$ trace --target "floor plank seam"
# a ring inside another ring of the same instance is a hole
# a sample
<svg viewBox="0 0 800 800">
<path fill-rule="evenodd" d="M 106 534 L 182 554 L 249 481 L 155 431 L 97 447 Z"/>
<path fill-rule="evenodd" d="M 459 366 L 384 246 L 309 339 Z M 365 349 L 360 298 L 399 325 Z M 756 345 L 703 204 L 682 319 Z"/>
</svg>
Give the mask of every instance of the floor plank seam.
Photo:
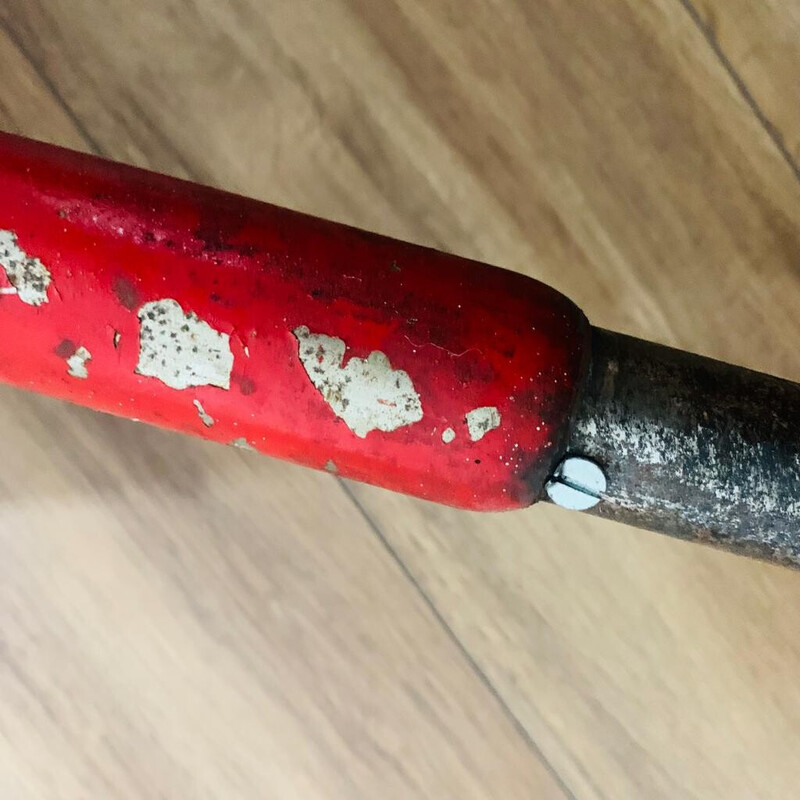
<svg viewBox="0 0 800 800">
<path fill-rule="evenodd" d="M 515 647 L 513 635 L 505 638 L 504 644 L 512 661 L 505 665 L 494 650 L 498 643 L 492 643 L 490 635 L 481 635 L 480 628 L 475 628 L 472 623 L 474 619 L 468 607 L 461 611 L 453 603 L 464 603 L 470 600 L 471 591 L 468 584 L 459 592 L 442 591 L 448 570 L 453 568 L 454 559 L 444 558 L 439 565 L 436 558 L 416 559 L 411 556 L 407 540 L 397 532 L 382 514 L 378 513 L 354 485 L 345 481 L 337 480 L 341 489 L 370 531 L 365 537 L 361 535 L 367 532 L 361 528 L 357 538 L 371 559 L 377 557 L 389 570 L 388 575 L 400 579 L 395 587 L 403 601 L 403 605 L 413 618 L 421 618 L 420 627 L 423 636 L 431 636 L 442 656 L 421 670 L 435 677 L 442 671 L 445 690 L 445 698 L 451 710 L 437 713 L 434 706 L 433 716 L 441 718 L 442 712 L 448 720 L 453 707 L 463 710 L 467 717 L 467 729 L 473 737 L 468 748 L 463 745 L 468 756 L 471 752 L 472 766 L 469 776 L 477 781 L 477 790 L 480 794 L 481 786 L 488 787 L 485 791 L 490 791 L 496 780 L 502 780 L 502 773 L 513 769 L 514 777 L 521 776 L 530 793 L 531 774 L 546 783 L 545 795 L 552 793 L 567 800 L 575 800 L 579 797 L 593 797 L 599 800 L 604 796 L 627 796 L 626 790 L 634 796 L 648 795 L 648 789 L 655 794 L 663 793 L 669 795 L 674 792 L 685 792 L 686 797 L 695 797 L 706 792 L 713 793 L 720 786 L 720 792 L 726 788 L 723 784 L 729 784 L 728 794 L 735 793 L 739 782 L 745 792 L 752 791 L 757 795 L 761 794 L 750 782 L 764 782 L 765 787 L 772 776 L 769 772 L 736 775 L 736 768 L 741 766 L 737 760 L 736 735 L 751 744 L 755 742 L 761 749 L 761 758 L 768 769 L 773 763 L 788 762 L 776 743 L 780 741 L 779 735 L 770 742 L 774 725 L 759 727 L 761 721 L 757 705 L 758 693 L 754 690 L 748 694 L 747 680 L 733 670 L 746 670 L 732 663 L 728 672 L 723 668 L 709 685 L 699 680 L 691 684 L 688 690 L 676 681 L 656 685 L 652 683 L 644 689 L 644 682 L 639 682 L 632 669 L 648 669 L 648 659 L 668 660 L 673 656 L 676 660 L 676 675 L 682 669 L 697 672 L 697 665 L 702 666 L 704 660 L 716 659 L 715 663 L 720 663 L 719 653 L 728 654 L 728 646 L 731 651 L 744 646 L 741 642 L 749 643 L 751 639 L 751 628 L 738 621 L 725 628 L 718 638 L 706 643 L 704 637 L 709 626 L 713 625 L 716 631 L 723 626 L 718 625 L 717 611 L 713 608 L 707 617 L 699 617 L 687 634 L 687 646 L 675 653 L 674 643 L 669 633 L 670 620 L 684 621 L 689 605 L 682 602 L 664 612 L 663 636 L 656 633 L 644 649 L 629 653 L 626 642 L 629 638 L 634 642 L 631 631 L 635 632 L 641 615 L 627 615 L 631 596 L 634 600 L 650 591 L 643 581 L 637 581 L 629 586 L 610 585 L 607 591 L 608 599 L 588 596 L 575 602 L 587 604 L 586 619 L 591 620 L 591 615 L 596 614 L 595 607 L 598 602 L 607 602 L 605 609 L 612 608 L 611 615 L 618 612 L 619 630 L 619 639 L 615 638 L 615 626 L 609 645 L 607 636 L 601 640 L 600 634 L 592 645 L 598 648 L 607 647 L 609 669 L 589 678 L 580 685 L 572 682 L 580 679 L 583 673 L 566 672 L 560 685 L 555 683 L 548 676 L 544 682 L 535 680 L 536 676 L 530 674 L 530 666 L 537 662 L 525 659 L 535 658 L 535 653 L 526 653 L 527 647 Z M 171 158 L 184 170 L 185 175 L 192 180 L 213 185 L 218 184 L 211 174 L 217 172 L 216 165 L 209 169 L 208 151 L 184 140 L 173 115 L 178 112 L 170 110 L 149 117 L 147 110 L 155 95 L 152 85 L 138 85 L 136 75 L 132 79 L 129 74 L 112 72 L 85 95 L 81 87 L 85 71 L 87 75 L 95 74 L 85 70 L 81 50 L 74 50 L 70 45 L 71 39 L 69 27 L 65 26 L 63 31 L 57 27 L 50 28 L 50 14 L 32 14 L 28 22 L 28 14 L 21 14 L 19 19 L 7 17 L 0 12 L 0 31 L 5 33 L 9 54 L 13 56 L 12 48 L 16 48 L 19 57 L 11 59 L 10 63 L 17 65 L 22 79 L 9 95 L 13 106 L 19 105 L 24 110 L 18 118 L 22 127 L 29 125 L 42 136 L 58 136 L 58 130 L 69 139 L 83 141 L 84 146 L 96 154 L 106 158 L 119 157 L 126 158 L 125 153 L 140 148 L 137 159 L 144 163 L 151 163 L 159 170 L 163 165 L 170 169 Z M 774 167 L 775 147 L 782 158 L 792 171 L 796 180 L 800 181 L 800 153 L 795 146 L 790 127 L 777 111 L 769 93 L 765 93 L 761 85 L 747 65 L 742 63 L 737 46 L 732 45 L 727 34 L 727 27 L 722 27 L 706 8 L 707 4 L 698 0 L 679 0 L 680 4 L 670 5 L 667 13 L 673 21 L 678 22 L 684 34 L 688 31 L 692 58 L 678 59 L 682 63 L 676 64 L 676 51 L 674 47 L 670 53 L 669 42 L 663 46 L 663 64 L 659 61 L 658 66 L 668 70 L 671 66 L 680 73 L 677 77 L 698 92 L 698 97 L 703 98 L 703 93 L 713 90 L 717 95 L 714 101 L 702 99 L 698 108 L 697 139 L 708 152 L 714 152 L 715 147 L 720 148 L 721 155 L 725 157 L 724 170 L 719 166 L 709 165 L 706 174 L 713 179 L 719 178 L 721 188 L 733 186 L 753 175 L 753 191 L 761 194 L 770 192 L 770 181 L 780 180 L 782 186 L 786 177 L 781 168 L 767 170 L 768 174 L 762 182 L 758 174 L 757 165 L 742 163 L 741 151 L 731 147 L 727 141 L 723 147 L 710 136 L 706 143 L 706 135 L 715 131 L 725 122 L 712 120 L 705 124 L 704 120 L 714 116 L 716 100 L 730 115 L 731 127 L 745 138 L 744 152 L 761 156 Z M 370 147 L 371 136 L 367 135 L 362 146 L 352 140 L 352 118 L 359 125 L 359 114 L 354 113 L 342 121 L 335 115 L 327 120 L 326 109 L 330 99 L 327 93 L 318 89 L 327 85 L 323 80 L 320 84 L 316 79 L 314 68 L 302 69 L 299 77 L 293 70 L 299 69 L 294 63 L 292 46 L 284 47 L 279 27 L 274 34 L 276 41 L 276 49 L 292 68 L 287 68 L 287 84 L 291 84 L 291 92 L 295 91 L 295 83 L 300 84 L 299 96 L 314 94 L 312 106 L 316 105 L 320 118 L 308 125 L 329 128 L 320 136 L 329 137 L 341 143 L 343 155 L 337 157 L 343 161 L 353 160 L 352 173 L 362 172 L 369 182 L 365 188 L 383 187 L 380 193 L 385 196 L 387 187 L 380 182 L 386 167 L 370 165 L 370 159 L 381 158 L 380 147 Z M 696 731 L 715 746 L 709 755 L 696 756 L 695 751 L 679 736 L 673 735 L 677 719 L 684 729 Z M 768 588 L 760 586 L 752 594 L 744 593 L 739 603 L 747 615 L 745 621 L 754 619 L 770 598 Z M 430 228 L 417 217 L 412 196 L 408 203 L 399 202 L 394 210 L 408 219 L 413 218 L 413 227 L 419 233 L 420 226 L 427 232 L 433 231 L 436 226 Z M 591 184 L 585 182 L 594 178 L 584 178 L 581 163 L 568 160 L 565 169 L 570 176 L 575 175 L 576 186 L 589 192 Z M 391 751 L 387 749 L 386 760 L 378 762 L 384 770 L 384 764 L 390 764 L 389 769 L 403 770 L 407 764 L 413 764 L 414 754 L 404 754 L 396 761 Z M 713 718 L 714 710 L 720 707 L 718 703 L 719 695 L 728 685 L 739 694 L 733 699 L 741 703 L 741 708 L 731 701 L 731 709 L 722 704 L 718 721 Z M 406 707 L 402 706 L 390 706 L 384 717 L 392 728 L 405 725 Z M 741 263 L 746 264 L 752 262 L 752 254 L 760 252 L 755 245 L 744 245 L 734 242 L 729 248 L 734 257 L 741 254 Z M 228 130 L 221 124 L 219 133 L 209 138 L 211 153 L 223 152 L 228 145 Z M 625 281 L 636 291 L 642 289 L 651 294 L 646 285 L 648 280 L 640 281 L 634 274 L 626 275 L 627 269 L 620 268 L 619 284 L 624 286 Z M 417 130 L 414 126 L 397 134 L 396 152 L 386 157 L 395 160 L 408 155 L 400 147 L 405 147 L 406 137 Z M 503 749 L 495 746 L 483 720 L 484 715 L 494 724 L 502 742 L 514 756 L 507 758 Z M 182 75 L 175 91 L 183 90 L 189 97 L 192 93 L 194 85 L 198 78 L 193 72 L 187 72 L 186 76 Z M 242 787 L 248 779 L 244 775 L 260 776 L 260 766 L 238 758 L 232 765 L 242 764 Z M 728 253 L 726 241 L 720 236 L 709 236 L 709 252 L 715 257 L 718 252 L 723 255 Z M 581 646 L 587 642 L 583 618 L 578 618 L 574 627 L 569 629 L 569 637 L 580 637 Z M 160 686 L 153 683 L 152 678 L 143 671 L 132 686 L 135 691 L 138 685 L 160 692 Z M 242 723 L 241 742 L 231 740 L 231 745 L 241 749 L 247 757 L 250 743 L 248 732 Z M 265 675 L 264 666 L 260 665 L 257 657 L 248 655 L 240 659 L 248 671 L 258 665 L 257 675 Z M 324 191 L 323 202 L 330 196 L 334 202 L 345 194 L 338 183 L 333 183 Z M 358 794 L 362 786 L 362 774 L 353 772 L 356 776 L 351 782 L 349 771 L 347 777 L 349 783 L 344 789 Z M 252 56 L 253 63 L 270 66 L 280 61 L 257 51 Z M 459 741 L 459 722 L 444 726 L 450 731 L 450 736 L 442 737 L 437 729 L 435 735 L 445 742 L 449 738 Z M 470 139 L 461 140 L 447 136 L 448 150 L 454 141 L 457 145 L 458 154 L 469 151 Z M 714 736 L 713 724 L 728 725 L 730 729 L 728 739 L 720 738 L 718 743 Z M 738 179 L 734 176 L 727 185 L 729 157 L 731 161 L 739 157 L 738 171 L 742 173 Z M 611 214 L 601 220 L 602 231 L 608 229 L 610 235 L 615 233 L 616 217 Z M 290 766 L 283 768 L 283 761 L 275 771 L 279 778 L 292 777 L 292 767 L 295 761 L 287 762 Z M 416 636 L 404 643 L 400 640 L 392 650 L 388 648 L 386 657 L 391 659 L 393 652 L 410 647 Z M 383 112 L 375 110 L 375 120 L 382 120 L 384 112 L 389 120 L 396 109 L 388 102 Z M 768 224 L 764 230 L 754 222 L 752 229 L 755 237 L 770 236 L 772 229 Z M 39 121 L 40 104 L 53 119 L 55 125 L 48 126 Z M 252 741 L 253 750 L 263 743 L 264 723 L 259 722 L 258 727 L 252 729 L 255 734 L 260 730 L 259 738 Z M 211 719 L 220 718 L 227 720 L 227 707 L 221 706 L 210 711 Z M 240 88 L 242 103 L 250 102 L 250 83 L 244 81 Z M 359 520 L 350 513 L 344 513 L 340 521 L 342 525 L 358 525 Z M 371 659 L 382 653 L 382 648 L 367 643 L 365 652 Z M 589 740 L 596 744 L 598 737 L 608 737 L 608 747 L 592 748 L 593 744 L 585 745 L 585 741 Z M 190 655 L 196 651 L 194 640 L 188 634 L 183 646 Z M 776 627 L 774 651 L 780 655 L 782 629 Z M 728 225 L 730 221 L 726 217 L 727 204 L 716 210 L 722 220 L 721 225 Z M 356 190 L 354 206 L 357 210 L 365 195 L 363 186 L 361 191 Z M 458 690 L 453 689 L 447 680 L 447 674 L 459 676 Z M 442 768 L 434 763 L 431 757 L 432 767 L 425 767 L 433 770 L 436 780 L 443 776 Z M 391 625 L 391 617 L 381 613 L 376 626 Z M 227 591 L 228 575 L 223 575 L 219 580 L 219 591 Z M 215 81 L 221 85 L 224 75 L 209 80 L 210 94 L 217 95 L 213 91 Z M 562 252 L 560 244 L 557 249 L 546 251 L 559 262 Z M 776 674 L 773 679 L 777 690 L 782 688 L 784 676 Z M 558 2 L 553 2 L 547 13 L 559 17 Z M 427 118 L 428 112 L 425 105 L 428 100 L 426 94 L 425 101 L 419 101 L 420 113 Z M 730 205 L 738 210 L 742 202 L 748 202 L 736 195 Z M 437 235 L 429 243 L 441 249 L 447 249 Z M 186 698 L 193 698 L 192 684 L 187 683 L 186 696 L 181 702 L 187 702 Z M 483 623 L 489 631 L 497 621 L 490 616 Z M 786 85 L 777 81 L 767 89 L 785 90 Z M 205 665 L 196 674 L 201 678 L 206 675 L 206 670 L 213 672 L 213 666 L 209 669 Z M 218 695 L 220 703 L 228 697 L 227 690 L 220 689 Z M 660 235 L 647 238 L 647 245 L 653 247 L 652 241 L 660 242 Z M 497 196 L 497 186 L 489 185 L 491 200 Z M 109 792 L 115 784 L 113 776 L 104 785 Z M 309 701 L 315 708 L 317 704 L 312 686 Z M 339 102 L 341 98 L 337 90 L 332 89 L 333 101 Z M 489 757 L 493 748 L 498 751 L 497 761 L 492 761 Z M 780 786 L 783 776 L 776 771 L 775 786 Z M 441 124 L 441 130 L 446 133 L 448 124 L 456 124 L 457 120 Z M 568 694 L 572 691 L 579 692 L 578 700 L 573 701 Z M 375 122 L 373 135 L 380 134 L 380 122 Z M 387 592 L 390 600 L 395 593 L 385 589 L 378 591 L 378 600 L 382 592 Z M 606 674 L 613 667 L 617 670 L 609 682 Z M 619 696 L 632 698 L 633 702 L 619 703 Z M 665 230 L 668 234 L 673 230 L 671 222 L 665 222 Z M 508 151 L 510 158 L 516 158 L 516 150 L 511 146 Z M 489 212 L 476 201 L 475 211 Z M 196 753 L 202 754 L 203 741 L 198 741 Z M 235 588 L 240 585 L 238 577 L 232 577 L 231 582 Z M 575 85 L 581 90 L 584 85 L 583 80 L 576 79 Z M 560 75 L 555 85 L 559 87 L 566 85 Z M 508 680 L 509 676 L 523 682 L 518 686 Z M 462 163 L 451 168 L 456 172 L 465 168 Z M 417 524 L 409 519 L 405 527 L 411 529 Z M 342 166 L 342 174 L 350 174 L 351 167 L 348 162 L 346 171 Z M 285 135 L 297 135 L 290 125 Z M 176 716 L 177 725 L 183 725 L 183 716 Z M 587 662 L 593 667 L 596 660 L 593 655 Z M 476 727 L 479 733 L 477 743 L 473 744 Z M 512 563 L 509 573 L 513 578 L 516 572 Z M 189 672 L 175 673 L 175 679 L 184 674 L 191 677 Z M 159 58 L 159 46 L 155 47 L 155 61 Z M 293 110 L 296 101 L 292 99 L 287 105 Z M 91 469 L 92 454 L 82 460 L 90 459 L 87 469 Z M 224 506 L 228 500 L 221 496 L 218 501 Z M 402 192 L 404 181 L 398 180 L 397 185 Z M 473 595 L 471 599 L 473 605 L 481 600 Z M 487 779 L 484 765 L 492 769 Z M 767 648 L 772 647 L 772 639 L 765 640 Z M 459 720 L 463 718 L 460 712 L 451 718 Z M 420 161 L 420 170 L 426 166 L 427 160 Z M 552 60 L 557 68 L 561 56 Z M 669 316 L 670 308 L 658 312 Z M 431 97 L 437 100 L 437 91 L 431 91 Z M 224 165 L 219 180 L 225 180 Z M 563 697 L 559 696 L 563 686 L 567 687 Z M 754 239 L 760 249 L 762 238 Z M 321 757 L 330 758 L 326 748 Z M 505 130 L 505 120 L 501 126 L 498 122 L 498 129 Z M 454 228 L 455 224 L 446 222 L 445 227 Z M 715 327 L 709 323 L 708 331 L 714 332 Z M 405 61 L 397 56 L 397 63 L 402 65 Z M 689 79 L 686 74 L 690 71 L 696 73 Z M 16 124 L 13 114 L 9 114 L 10 121 Z M 347 692 L 350 684 L 346 683 L 342 691 Z M 494 778 L 497 769 L 501 774 L 501 778 Z M 384 750 L 378 750 L 378 757 L 384 756 Z M 156 90 L 162 84 L 160 79 L 155 84 Z M 575 237 L 569 235 L 570 248 Z M 577 656 L 584 659 L 585 654 L 582 650 Z M 393 172 L 388 172 L 389 178 L 393 183 Z M 69 497 L 73 489 L 67 489 L 65 494 Z M 30 70 L 22 63 L 22 59 L 30 65 Z M 435 196 L 444 196 L 435 188 Z M 638 247 L 639 241 L 636 237 L 632 242 Z M 547 591 L 535 587 L 532 592 Z M 53 99 L 49 102 L 42 102 L 47 100 L 46 93 Z M 370 737 L 373 731 L 367 730 L 365 736 Z M 209 19 L 216 20 L 218 15 L 212 14 Z M 667 159 L 665 163 L 665 169 L 672 163 Z M 273 781 L 272 774 L 263 780 Z M 787 770 L 787 778 L 791 781 L 791 772 Z M 277 680 L 283 673 L 276 670 Z M 183 161 L 184 153 L 191 163 Z M 431 28 L 436 33 L 438 22 Z M 321 694 L 322 702 L 327 701 L 327 697 Z M 273 31 L 269 29 L 269 38 L 273 38 Z M 700 36 L 693 36 L 695 27 Z M 431 157 L 439 153 L 437 149 L 432 152 Z M 270 717 L 269 733 L 273 727 Z M 556 113 L 561 105 L 554 105 Z M 582 613 L 582 606 L 574 613 Z M 26 135 L 26 130 L 19 130 L 22 135 Z M 216 741 L 211 738 L 214 734 L 210 734 L 208 741 Z M 40 5 L 31 1 L 31 7 Z M 605 713 L 606 705 L 612 711 Z M 783 720 L 779 720 L 776 725 L 784 724 Z M 625 649 L 619 646 L 619 642 L 623 642 Z M 254 685 L 258 687 L 262 681 L 257 681 Z M 570 65 L 572 61 L 571 56 L 567 55 Z M 702 69 L 697 69 L 698 62 L 702 65 Z M 261 93 L 253 96 L 262 99 Z M 389 188 L 390 206 L 392 192 Z M 359 548 L 353 544 L 354 553 Z M 462 683 L 466 688 L 461 694 Z M 180 774 L 174 781 L 181 781 Z M 155 700 L 161 694 L 153 694 Z M 787 727 L 791 725 L 790 720 L 785 723 Z M 489 184 L 494 183 L 489 175 Z M 489 590 L 494 591 L 494 586 L 489 586 Z M 723 342 L 722 333 L 718 341 Z M 687 648 L 696 647 L 695 652 Z M 519 227 L 515 220 L 514 229 Z M 304 66 L 305 62 L 301 61 L 299 66 Z M 423 159 L 430 159 L 427 153 Z M 350 738 L 349 729 L 345 735 Z M 279 104 L 283 95 L 278 96 Z M 126 138 L 131 143 L 126 146 Z M 287 753 L 291 745 L 286 745 Z M 453 32 L 447 29 L 448 36 Z M 500 135 L 501 146 L 504 141 Z M 283 138 L 283 129 L 279 135 Z M 480 135 L 479 129 L 474 135 Z M 398 163 L 407 163 L 407 159 Z M 170 686 L 164 681 L 164 687 Z M 640 732 L 637 739 L 637 727 Z M 777 755 L 773 759 L 773 750 Z M 538 602 L 539 594 L 534 599 Z M 632 747 L 630 741 L 636 742 Z M 34 439 L 35 447 L 38 439 Z M 730 219 L 738 220 L 737 216 Z M 36 24 L 41 19 L 41 25 Z"/>
<path fill-rule="evenodd" d="M 77 131 L 95 155 L 103 156 L 102 149 L 69 104 L 64 99 L 60 92 L 43 67 L 32 55 L 21 39 L 9 24 L 0 22 L 0 28 L 14 46 L 28 63 L 59 106 L 75 127 Z"/>
<path fill-rule="evenodd" d="M 531 750 L 539 759 L 568 800 L 577 800 L 576 796 L 568 786 L 563 778 L 543 752 L 519 718 L 510 707 L 487 675 L 444 617 L 432 599 L 371 516 L 364 508 L 342 479 L 337 478 L 342 489 L 390 557 L 418 594 L 434 618 L 465 660 L 469 667 L 484 686 Z"/>
<path fill-rule="evenodd" d="M 783 135 L 776 125 L 771 121 L 759 104 L 745 82 L 723 50 L 713 30 L 704 20 L 691 0 L 677 0 L 681 5 L 700 31 L 745 102 L 757 119 L 792 171 L 796 179 L 800 182 L 800 166 L 786 147 Z"/>
<path fill-rule="evenodd" d="M 577 800 L 561 776 L 545 756 L 530 734 L 499 693 L 494 685 L 442 615 L 432 600 L 423 589 L 413 574 L 391 545 L 381 530 L 340 478 L 339 483 L 343 491 L 355 508 L 428 608 L 436 621 L 455 645 L 470 667 L 531 750 L 535 753 L 564 794 L 568 800 Z M 27 61 L 59 105 L 75 126 L 77 130 L 96 155 L 104 156 L 103 149 L 87 130 L 70 105 L 66 102 L 56 86 L 12 30 L 3 25 L 6 35 Z"/>
<path fill-rule="evenodd" d="M 44 68 L 31 54 L 20 38 L 11 27 L 0 22 L 0 28 L 23 57 L 30 65 L 36 75 L 64 113 L 69 119 L 94 155 L 104 158 L 110 158 L 98 141 L 93 137 L 71 105 L 66 101 L 57 86 L 50 78 Z M 160 130 L 156 128 L 143 112 L 141 108 L 136 103 L 136 110 L 154 136 L 174 161 L 176 165 L 182 169 L 189 180 L 210 185 L 209 180 L 204 180 L 184 158 L 180 152 Z M 128 102 L 134 104 L 129 97 Z"/>
</svg>

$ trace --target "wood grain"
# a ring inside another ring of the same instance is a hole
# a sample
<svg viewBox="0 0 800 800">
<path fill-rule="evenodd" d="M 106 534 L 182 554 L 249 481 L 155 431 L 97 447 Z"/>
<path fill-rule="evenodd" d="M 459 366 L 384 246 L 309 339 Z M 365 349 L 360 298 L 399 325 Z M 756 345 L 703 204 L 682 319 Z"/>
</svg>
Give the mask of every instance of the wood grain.
<svg viewBox="0 0 800 800">
<path fill-rule="evenodd" d="M 329 477 L 82 411 L 6 390 L 0 393 L 0 431 L 9 453 L 22 454 L 4 474 L 0 582 L 0 744 L 0 795 L 5 798 L 371 797 L 566 797 L 555 777 L 338 485 Z"/>
<path fill-rule="evenodd" d="M 711 46 L 715 48 L 734 80 L 738 82 L 748 101 L 796 174 L 800 175 L 800 84 L 796 78 L 800 61 L 800 4 L 778 0 L 752 4 L 746 0 L 702 0 L 694 5 L 688 0 L 682 0 L 703 28 Z"/>
<path fill-rule="evenodd" d="M 797 574 L 551 509 L 481 517 L 435 507 L 4 390 L 0 395 L 0 427 L 11 458 L 1 474 L 5 513 L 0 522 L 0 795 L 18 798 L 371 797 L 784 798 L 793 796 L 800 759 L 792 746 L 800 730 L 800 579 Z M 762 115 L 789 132 L 792 120 L 763 98 L 757 115 L 750 98 L 791 91 L 792 50 L 766 55 L 781 32 L 763 10 L 750 28 L 759 44 L 742 63 L 731 44 L 747 42 L 747 24 L 709 41 L 705 14 L 677 0 L 574 2 L 514 0 L 230 0 L 106 0 L 14 0 L 0 9 L 0 126 L 500 264 L 543 278 L 575 298 L 595 322 L 800 380 L 800 183 Z M 744 2 L 717 6 L 718 18 L 745 20 Z"/>
</svg>

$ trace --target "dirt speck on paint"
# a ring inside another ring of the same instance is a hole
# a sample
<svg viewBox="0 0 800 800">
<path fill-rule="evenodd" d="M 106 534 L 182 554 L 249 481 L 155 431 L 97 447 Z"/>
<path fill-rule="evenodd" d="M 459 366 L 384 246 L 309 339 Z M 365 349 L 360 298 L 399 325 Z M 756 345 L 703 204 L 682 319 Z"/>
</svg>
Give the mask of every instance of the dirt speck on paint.
<svg viewBox="0 0 800 800">
<path fill-rule="evenodd" d="M 198 415 L 201 420 L 206 427 L 212 427 L 215 423 L 214 418 L 209 414 L 206 411 L 199 400 L 194 400 L 193 403 L 197 409 Z"/>
<path fill-rule="evenodd" d="M 388 432 L 419 422 L 423 417 L 421 401 L 408 374 L 404 370 L 393 369 L 387 356 L 379 351 L 373 351 L 366 359 L 352 358 L 344 365 L 346 346 L 344 341 L 336 337 L 311 333 L 307 326 L 301 326 L 292 331 L 298 342 L 300 360 L 310 380 L 337 417 L 343 420 L 356 436 L 364 438 L 373 430 Z"/>
<path fill-rule="evenodd" d="M 165 299 L 146 303 L 137 311 L 140 322 L 140 351 L 136 372 L 140 375 L 157 378 L 171 388 L 182 390 L 191 387 L 207 385 L 229 390 L 234 359 L 230 346 L 230 338 L 228 334 L 216 330 L 192 312 L 185 312 L 177 301 L 172 299 Z"/>
<path fill-rule="evenodd" d="M 57 357 L 65 360 L 74 354 L 77 349 L 77 345 L 70 339 L 64 339 L 52 350 Z"/>
<path fill-rule="evenodd" d="M 139 294 L 135 286 L 131 280 L 122 276 L 117 276 L 113 282 L 113 291 L 122 306 L 129 310 L 133 310 L 139 305 Z"/>
<path fill-rule="evenodd" d="M 501 423 L 501 415 L 496 407 L 481 407 L 471 411 L 466 415 L 466 419 L 469 435 L 472 441 L 476 442 L 480 440 L 489 432 L 499 427 Z"/>
<path fill-rule="evenodd" d="M 14 232 L 7 230 L 0 230 L 0 265 L 19 300 L 26 304 L 34 306 L 40 306 L 48 302 L 47 291 L 52 281 L 51 274 L 46 266 L 37 258 L 31 256 L 21 249 L 18 244 L 17 236 Z"/>
<path fill-rule="evenodd" d="M 250 378 L 246 377 L 242 377 L 239 382 L 240 391 L 243 395 L 248 396 L 254 393 L 257 387 L 255 382 Z"/>
<path fill-rule="evenodd" d="M 84 346 L 79 346 L 66 360 L 69 375 L 75 378 L 82 379 L 88 378 L 88 363 L 92 357 L 90 352 Z"/>
</svg>

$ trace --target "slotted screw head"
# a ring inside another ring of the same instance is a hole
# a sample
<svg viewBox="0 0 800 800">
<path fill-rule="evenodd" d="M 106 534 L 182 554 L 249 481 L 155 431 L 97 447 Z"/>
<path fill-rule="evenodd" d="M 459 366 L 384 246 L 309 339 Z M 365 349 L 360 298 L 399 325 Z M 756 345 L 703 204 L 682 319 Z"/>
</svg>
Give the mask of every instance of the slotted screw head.
<svg viewBox="0 0 800 800">
<path fill-rule="evenodd" d="M 601 467 L 589 459 L 578 456 L 569 456 L 563 460 L 545 486 L 545 490 L 550 500 L 558 506 L 572 510 L 584 511 L 598 505 L 607 489 L 607 479 Z"/>
</svg>

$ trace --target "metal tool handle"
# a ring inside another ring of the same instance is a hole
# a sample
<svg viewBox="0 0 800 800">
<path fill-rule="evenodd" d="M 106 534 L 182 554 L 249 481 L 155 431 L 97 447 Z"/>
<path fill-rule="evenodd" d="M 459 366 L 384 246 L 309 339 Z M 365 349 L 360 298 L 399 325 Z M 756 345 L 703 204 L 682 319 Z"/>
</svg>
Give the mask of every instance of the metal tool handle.
<svg viewBox="0 0 800 800">
<path fill-rule="evenodd" d="M 523 508 L 542 496 L 613 519 L 793 565 L 800 565 L 800 386 L 590 327 L 580 310 L 554 290 L 521 275 L 88 156 L 0 133 L 0 380 L 106 411 L 254 450 L 446 504 L 480 511 Z"/>
<path fill-rule="evenodd" d="M 265 204 L 0 133 L 0 380 L 105 411 L 250 449 L 447 504 L 473 509 L 514 509 L 533 503 L 562 452 L 588 357 L 589 326 L 580 310 L 556 291 L 521 275 L 316 219 Z"/>
</svg>

